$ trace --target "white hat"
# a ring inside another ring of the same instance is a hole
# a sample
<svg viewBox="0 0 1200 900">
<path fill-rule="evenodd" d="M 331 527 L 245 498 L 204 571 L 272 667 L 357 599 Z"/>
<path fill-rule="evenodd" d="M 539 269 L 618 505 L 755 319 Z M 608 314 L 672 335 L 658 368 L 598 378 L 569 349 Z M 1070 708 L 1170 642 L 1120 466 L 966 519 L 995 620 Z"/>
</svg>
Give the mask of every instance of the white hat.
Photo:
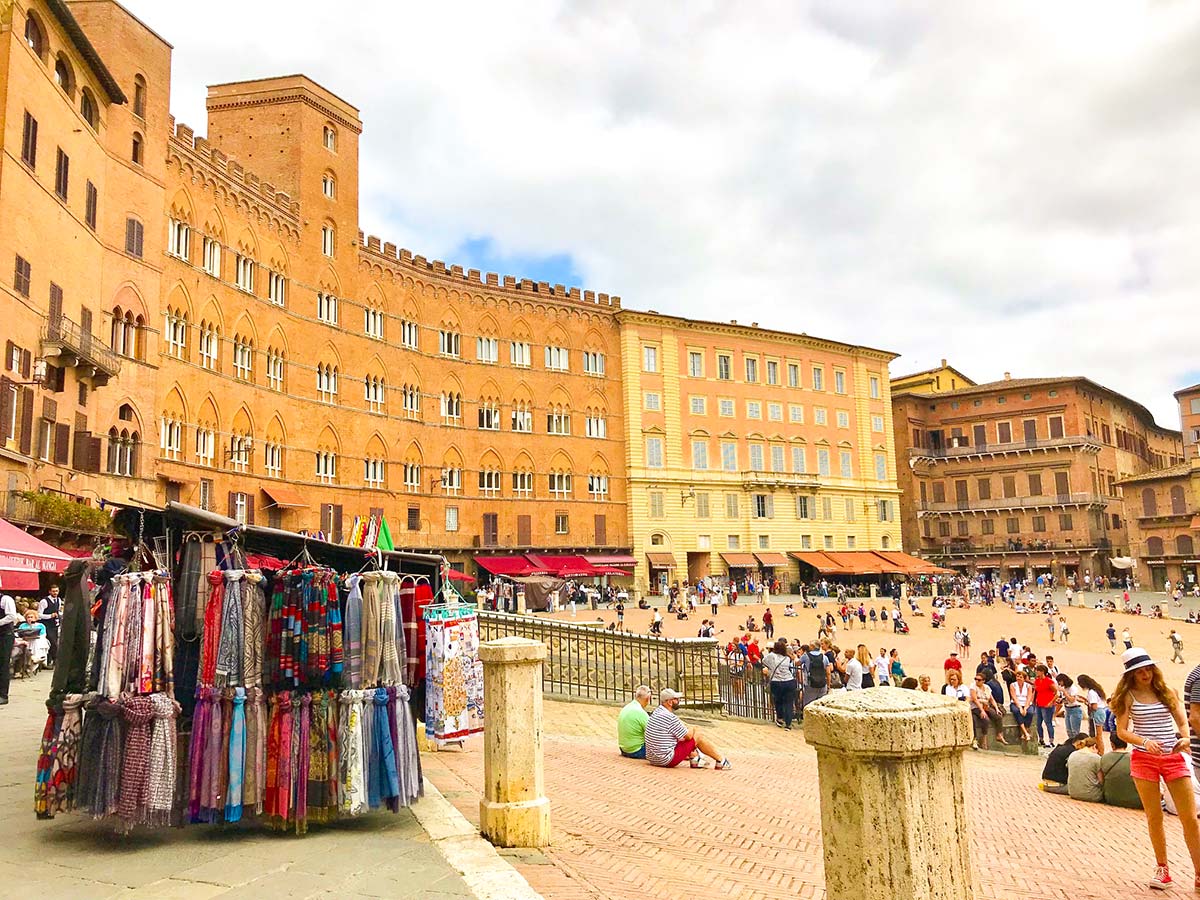
<svg viewBox="0 0 1200 900">
<path fill-rule="evenodd" d="M 683 694 L 667 687 L 660 692 L 660 702 L 664 702 L 675 699 L 683 699 Z"/>
<path fill-rule="evenodd" d="M 1126 673 L 1130 672 L 1143 667 L 1157 665 L 1145 649 L 1139 647 L 1135 647 L 1125 650 L 1122 654 L 1121 659 Z"/>
</svg>

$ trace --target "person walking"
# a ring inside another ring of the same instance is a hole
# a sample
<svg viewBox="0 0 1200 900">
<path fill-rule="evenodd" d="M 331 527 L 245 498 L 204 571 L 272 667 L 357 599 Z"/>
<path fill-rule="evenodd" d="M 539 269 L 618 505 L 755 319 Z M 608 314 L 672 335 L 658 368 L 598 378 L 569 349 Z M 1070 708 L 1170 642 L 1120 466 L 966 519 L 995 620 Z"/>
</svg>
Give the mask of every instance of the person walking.
<svg viewBox="0 0 1200 900">
<path fill-rule="evenodd" d="M 1177 662 L 1181 664 L 1185 662 L 1182 655 L 1183 643 L 1182 638 L 1177 629 L 1173 628 L 1170 634 L 1170 639 L 1173 651 L 1172 662 Z"/>
<path fill-rule="evenodd" d="M 1106 636 L 1110 644 L 1110 653 L 1115 655 L 1116 651 L 1116 631 L 1112 622 L 1110 622 L 1106 630 Z"/>
<path fill-rule="evenodd" d="M 1086 692 L 1085 698 L 1088 709 L 1092 736 L 1096 738 L 1098 748 L 1103 751 L 1104 743 L 1105 726 L 1109 711 L 1106 692 L 1091 676 L 1082 673 L 1078 676 L 1077 683 L 1080 689 Z"/>
<path fill-rule="evenodd" d="M 1122 640 L 1126 650 L 1132 649 L 1133 645 L 1130 631 L 1127 626 L 1122 629 Z"/>
<path fill-rule="evenodd" d="M 1065 619 L 1066 618 L 1060 616 L 1059 621 L 1059 634 L 1062 642 L 1067 644 L 1070 631 L 1068 624 Z"/>
<path fill-rule="evenodd" d="M 825 650 L 829 645 L 829 641 L 822 641 L 820 645 L 814 646 L 802 657 L 801 663 L 804 675 L 801 696 L 801 718 L 803 718 L 803 710 L 810 703 L 828 693 L 832 672 L 832 666 L 825 654 Z"/>
<path fill-rule="evenodd" d="M 796 668 L 796 657 L 786 639 L 781 637 L 772 646 L 762 659 L 762 674 L 768 681 L 776 714 L 776 725 L 791 730 L 797 691 Z"/>
<path fill-rule="evenodd" d="M 1144 648 L 1130 648 L 1122 654 L 1123 674 L 1111 699 L 1117 736 L 1131 745 L 1131 773 L 1145 812 L 1156 865 L 1149 887 L 1162 890 L 1174 884 L 1169 870 L 1159 781 L 1164 783 L 1175 805 L 1195 874 L 1194 887 L 1200 890 L 1200 833 L 1191 770 L 1183 753 L 1189 742 L 1182 736 L 1187 727 L 1180 698 L 1166 683 L 1157 665 Z"/>
<path fill-rule="evenodd" d="M 774 635 L 774 628 L 773 615 L 769 607 L 764 610 L 762 618 L 764 632 L 766 639 L 771 640 Z"/>
<path fill-rule="evenodd" d="M 906 674 L 901 663 L 899 651 L 896 649 L 892 649 L 889 654 L 889 664 L 890 670 L 889 675 L 891 683 L 898 686 L 905 678 Z"/>
<path fill-rule="evenodd" d="M 0 705 L 8 704 L 11 675 L 12 655 L 15 643 L 15 635 L 16 629 L 23 619 L 18 615 L 14 599 L 11 595 L 5 594 L 0 597 Z"/>
</svg>

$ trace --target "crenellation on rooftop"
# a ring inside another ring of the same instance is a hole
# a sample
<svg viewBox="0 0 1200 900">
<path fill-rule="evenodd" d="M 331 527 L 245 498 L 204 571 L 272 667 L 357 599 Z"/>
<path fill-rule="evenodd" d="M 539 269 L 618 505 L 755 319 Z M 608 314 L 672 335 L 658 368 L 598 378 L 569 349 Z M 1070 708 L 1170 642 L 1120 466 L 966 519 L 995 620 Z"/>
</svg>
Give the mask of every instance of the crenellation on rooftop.
<svg viewBox="0 0 1200 900">
<path fill-rule="evenodd" d="M 173 131 L 171 140 L 192 153 L 199 161 L 208 165 L 268 203 L 293 217 L 299 217 L 299 203 L 292 200 L 290 194 L 280 191 L 270 182 L 262 181 L 256 173 L 246 170 L 239 161 L 229 156 L 214 146 L 203 136 L 195 134 L 194 129 L 184 123 L 176 122 L 172 115 L 170 119 Z"/>
<path fill-rule="evenodd" d="M 395 244 L 390 242 L 384 242 L 382 254 L 390 259 L 396 259 L 396 252 L 397 249 Z"/>
<path fill-rule="evenodd" d="M 367 248 L 379 252 L 381 247 L 381 242 L 379 237 L 374 235 L 368 235 L 367 240 Z"/>
</svg>

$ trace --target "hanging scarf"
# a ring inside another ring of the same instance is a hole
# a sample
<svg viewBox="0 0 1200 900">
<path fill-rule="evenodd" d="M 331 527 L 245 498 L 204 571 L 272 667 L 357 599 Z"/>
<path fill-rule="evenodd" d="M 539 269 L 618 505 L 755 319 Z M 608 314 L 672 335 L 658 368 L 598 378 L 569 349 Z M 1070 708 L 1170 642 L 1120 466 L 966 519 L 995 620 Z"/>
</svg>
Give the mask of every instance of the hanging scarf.
<svg viewBox="0 0 1200 900">
<path fill-rule="evenodd" d="M 121 780 L 118 813 L 126 831 L 147 820 L 152 725 L 154 713 L 152 698 L 145 696 L 128 696 L 122 699 L 123 715 L 127 726 L 124 754 L 121 765 Z"/>
<path fill-rule="evenodd" d="M 67 812 L 74 808 L 79 755 L 82 736 L 82 720 L 83 694 L 68 694 L 63 701 L 63 711 L 56 742 L 53 763 L 47 788 L 47 814 L 52 816 L 59 812 Z"/>
<path fill-rule="evenodd" d="M 229 759 L 233 713 L 233 690 L 226 689 L 221 692 L 222 727 L 218 740 L 218 760 L 217 765 L 218 789 L 215 801 L 214 808 L 218 822 L 223 818 L 227 800 L 229 777 Z"/>
<path fill-rule="evenodd" d="M 228 570 L 224 571 L 225 582 L 220 636 L 216 657 L 214 683 L 223 687 L 242 684 L 243 635 L 243 577 L 245 573 L 241 570 Z"/>
<path fill-rule="evenodd" d="M 423 614 L 424 608 L 433 601 L 432 587 L 426 582 L 419 582 L 415 588 L 413 596 L 413 608 L 411 615 L 408 609 L 403 610 L 406 627 L 406 638 L 409 671 L 408 686 L 412 689 L 426 680 L 426 625 Z"/>
<path fill-rule="evenodd" d="M 193 717 L 188 760 L 189 789 L 188 798 L 188 821 L 195 823 L 203 822 L 202 814 L 205 794 L 205 778 L 208 768 L 206 753 L 214 701 L 214 689 L 200 686 L 197 690 L 197 700 Z"/>
<path fill-rule="evenodd" d="M 228 788 L 225 809 L 225 822 L 236 822 L 241 819 L 243 802 L 243 783 L 246 752 L 246 721 L 245 708 L 246 692 L 244 688 L 239 687 L 234 690 L 228 756 Z"/>
<path fill-rule="evenodd" d="M 362 642 L 363 652 L 362 675 L 362 685 L 364 689 L 373 687 L 378 683 L 381 658 L 381 608 L 378 573 L 367 573 L 363 578 L 362 605 Z"/>
<path fill-rule="evenodd" d="M 274 580 L 266 628 L 264 630 L 264 640 L 265 646 L 263 676 L 263 686 L 268 690 L 277 690 L 283 688 L 282 643 L 284 598 L 288 576 L 280 571 Z"/>
<path fill-rule="evenodd" d="M 398 788 L 395 757 L 388 714 L 387 715 L 388 691 L 384 688 L 379 688 L 370 693 L 374 709 L 373 733 L 371 761 L 368 786 L 368 800 L 371 808 L 378 808 L 381 802 L 386 802 L 398 796 Z"/>
<path fill-rule="evenodd" d="M 353 689 L 362 688 L 363 646 L 362 617 L 363 613 L 362 578 L 356 574 L 349 577 L 349 591 L 345 607 L 344 630 L 344 640 L 346 652 L 346 670 L 348 686 Z"/>
<path fill-rule="evenodd" d="M 203 607 L 199 602 L 198 594 L 201 581 L 207 588 L 207 583 L 202 574 L 202 546 L 198 535 L 190 534 L 185 537 L 176 571 L 174 595 L 175 615 L 174 624 L 173 671 L 174 694 L 181 705 L 181 720 L 188 723 L 193 717 L 197 698 L 196 689 L 201 643 L 201 629 L 197 619 L 202 623 Z"/>
<path fill-rule="evenodd" d="M 326 822 L 336 817 L 336 796 L 330 786 L 336 787 L 336 729 L 331 733 L 331 715 L 336 717 L 336 695 L 327 691 L 313 693 L 310 714 L 310 729 L 307 795 L 307 820 L 313 822 Z"/>
<path fill-rule="evenodd" d="M 265 579 L 261 572 L 249 569 L 245 574 L 242 595 L 242 619 L 243 625 L 242 670 L 243 683 L 247 688 L 262 687 L 262 662 L 264 643 L 264 628 L 266 617 L 265 599 L 262 586 Z"/>
<path fill-rule="evenodd" d="M 296 755 L 297 765 L 294 778 L 296 800 L 295 805 L 295 825 L 297 834 L 304 834 L 307 830 L 308 808 L 308 793 L 311 759 L 312 695 L 306 693 L 300 697 L 296 728 Z"/>
<path fill-rule="evenodd" d="M 282 718 L 281 713 L 282 695 L 276 695 L 269 698 L 270 711 L 269 728 L 266 744 L 266 767 L 263 788 L 264 799 L 263 806 L 264 814 L 269 817 L 276 817 L 279 806 L 278 794 L 279 758 L 282 736 Z"/>
<path fill-rule="evenodd" d="M 68 567 L 64 576 L 65 587 L 57 653 L 48 704 L 58 706 L 65 695 L 73 693 L 83 694 L 86 690 L 88 657 L 90 648 L 91 617 L 89 604 L 84 594 L 88 562 L 84 560 L 73 560 Z"/>
<path fill-rule="evenodd" d="M 417 665 L 417 661 L 415 657 L 417 624 L 416 620 L 415 591 L 418 583 L 411 577 L 401 581 L 398 591 L 404 639 L 403 648 L 398 647 L 398 651 L 402 650 L 405 657 L 405 684 L 411 686 L 414 682 Z"/>
<path fill-rule="evenodd" d="M 38 818 L 52 818 L 54 814 L 50 799 L 50 781 L 57 752 L 58 734 L 62 724 L 63 712 L 52 708 L 48 712 L 47 718 L 43 731 L 36 771 L 34 808 Z"/>
<path fill-rule="evenodd" d="M 170 824 L 173 809 L 177 771 L 176 719 L 180 708 L 168 694 L 160 692 L 150 696 L 153 718 L 150 746 L 149 775 L 145 824 L 164 828 Z"/>
<path fill-rule="evenodd" d="M 88 698 L 81 745 L 80 766 L 77 789 L 77 806 L 96 819 L 114 815 L 118 808 L 123 748 L 123 718 L 121 706 L 97 695 Z"/>
<path fill-rule="evenodd" d="M 345 655 L 343 625 L 335 575 L 331 571 L 325 579 L 324 588 L 327 622 L 329 655 L 328 662 L 328 676 L 322 681 L 328 686 L 340 686 L 345 665 Z"/>
<path fill-rule="evenodd" d="M 156 626 L 154 656 L 151 684 L 153 691 L 174 695 L 174 604 L 169 573 L 163 572 L 155 572 L 153 579 L 155 618 Z"/>
<path fill-rule="evenodd" d="M 128 575 L 129 587 L 125 641 L 125 650 L 123 655 L 121 693 L 137 694 L 142 657 L 142 624 L 144 608 L 142 573 L 138 572 Z"/>
<path fill-rule="evenodd" d="M 416 741 L 416 728 L 409 703 L 411 694 L 405 686 L 398 686 L 396 690 L 395 709 L 398 726 L 398 741 L 396 745 L 397 771 L 400 790 L 400 805 L 407 806 L 423 795 L 423 786 L 420 756 Z"/>
<path fill-rule="evenodd" d="M 395 686 L 388 686 L 386 690 L 386 699 L 385 708 L 387 713 L 388 731 L 388 736 L 393 752 L 393 765 L 396 776 L 396 785 L 394 794 L 386 799 L 386 804 L 389 809 L 394 812 L 398 811 L 400 805 L 398 733 L 396 702 L 397 695 Z"/>
<path fill-rule="evenodd" d="M 224 736 L 223 701 L 220 690 L 214 688 L 207 691 L 209 699 L 209 711 L 204 735 L 203 766 L 200 797 L 200 819 L 204 822 L 218 822 L 223 814 L 224 801 L 221 789 L 223 778 L 222 767 L 222 741 Z"/>
<path fill-rule="evenodd" d="M 403 682 L 404 674 L 397 645 L 397 637 L 403 634 L 396 620 L 398 604 L 397 583 L 398 577 L 395 573 L 384 572 L 379 586 L 380 594 L 380 636 L 381 654 L 379 680 L 386 685 L 393 685 Z"/>
<path fill-rule="evenodd" d="M 220 569 L 214 569 L 207 575 L 207 581 L 210 586 L 210 591 L 205 609 L 199 680 L 201 684 L 209 686 L 214 685 L 218 651 L 221 635 L 221 622 L 224 604 L 225 584 L 224 574 Z"/>
<path fill-rule="evenodd" d="M 338 804 L 341 814 L 353 816 L 363 813 L 368 809 L 365 782 L 366 759 L 362 728 L 363 692 L 359 690 L 343 691 L 339 698 L 338 751 Z"/>
<path fill-rule="evenodd" d="M 140 648 L 138 659 L 136 691 L 145 694 L 155 691 L 156 674 L 155 667 L 160 655 L 157 651 L 158 643 L 158 629 L 157 616 L 159 606 L 156 600 L 155 580 L 153 572 L 145 572 L 143 576 L 143 583 L 140 588 L 142 594 Z"/>
<path fill-rule="evenodd" d="M 123 575 L 114 580 L 118 582 L 116 602 L 110 604 L 106 614 L 106 644 L 103 655 L 102 672 L 102 693 L 111 700 L 117 700 L 122 692 L 125 679 L 125 667 L 127 628 L 133 588 L 132 583 L 137 575 Z"/>
</svg>

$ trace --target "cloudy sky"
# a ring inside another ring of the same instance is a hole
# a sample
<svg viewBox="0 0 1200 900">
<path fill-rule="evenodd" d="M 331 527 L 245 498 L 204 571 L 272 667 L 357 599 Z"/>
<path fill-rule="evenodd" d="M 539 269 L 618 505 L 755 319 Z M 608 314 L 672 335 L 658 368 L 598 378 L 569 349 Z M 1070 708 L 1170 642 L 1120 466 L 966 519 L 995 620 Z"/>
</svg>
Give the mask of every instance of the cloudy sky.
<svg viewBox="0 0 1200 900">
<path fill-rule="evenodd" d="M 124 0 L 129 8 L 174 44 L 173 111 L 202 133 L 205 84 L 302 71 L 359 107 L 362 117 L 362 228 L 430 258 L 620 295 L 628 306 L 718 320 L 734 318 L 898 351 L 894 374 L 926 368 L 944 357 L 976 379 L 1054 374 L 1085 374 L 1146 404 L 1164 424 L 1179 427 L 1172 391 L 1200 380 L 1200 151 L 1200 3 L 1176 2 L 802 2 L 648 4 L 623 0 L 498 4 L 362 2 L 351 18 L 342 3 L 208 1 L 204 16 L 187 4 Z"/>
</svg>

